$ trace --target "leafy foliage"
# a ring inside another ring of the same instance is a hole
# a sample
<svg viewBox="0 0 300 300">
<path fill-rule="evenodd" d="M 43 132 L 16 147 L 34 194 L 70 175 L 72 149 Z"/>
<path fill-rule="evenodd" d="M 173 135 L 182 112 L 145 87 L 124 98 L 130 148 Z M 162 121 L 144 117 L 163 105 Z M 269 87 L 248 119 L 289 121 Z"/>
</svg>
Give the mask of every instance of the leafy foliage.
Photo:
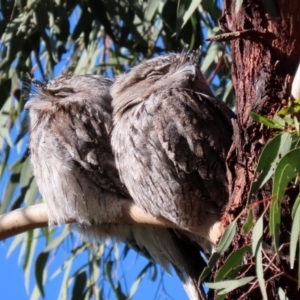
<svg viewBox="0 0 300 300">
<path fill-rule="evenodd" d="M 263 299 L 267 299 L 266 288 L 266 283 L 264 279 L 264 273 L 268 268 L 263 269 L 262 254 L 262 241 L 264 229 L 263 224 L 264 221 L 263 216 L 268 214 L 269 229 L 269 233 L 273 238 L 273 242 L 276 253 L 278 257 L 283 257 L 282 249 L 286 246 L 280 242 L 280 228 L 282 224 L 281 217 L 281 204 L 285 196 L 286 191 L 291 188 L 296 189 L 299 185 L 300 163 L 299 165 L 300 149 L 299 120 L 300 100 L 294 100 L 284 107 L 271 119 L 252 113 L 250 114 L 253 119 L 272 129 L 276 130 L 275 135 L 266 145 L 261 153 L 256 171 L 256 177 L 251 185 L 248 200 L 249 204 L 252 197 L 261 188 L 272 178 L 272 196 L 269 204 L 254 225 L 252 207 L 248 212 L 248 217 L 244 228 L 247 233 L 253 227 L 252 239 L 253 238 L 252 251 L 255 262 L 257 279 L 262 293 Z M 290 269 L 294 268 L 295 261 L 300 261 L 299 252 L 298 248 L 298 258 L 296 256 L 300 232 L 299 213 L 300 193 L 292 207 L 292 225 L 289 246 L 289 255 Z M 287 299 L 283 289 L 279 287 L 278 292 L 279 299 Z M 298 289 L 300 286 L 300 280 L 298 275 Z M 300 274 L 300 264 L 298 267 L 298 274 Z"/>
<path fill-rule="evenodd" d="M 28 154 L 27 144 L 28 140 L 26 114 L 23 110 L 24 102 L 22 95 L 22 79 L 27 73 L 41 80 L 51 79 L 62 74 L 73 74 L 100 73 L 109 76 L 115 76 L 125 71 L 143 59 L 170 51 L 180 51 L 184 44 L 189 44 L 192 50 L 202 46 L 203 53 L 202 70 L 210 83 L 216 95 L 233 107 L 233 98 L 232 85 L 229 79 L 231 60 L 228 45 L 207 43 L 205 37 L 218 33 L 217 20 L 222 12 L 217 2 L 193 0 L 141 1 L 136 0 L 118 1 L 91 0 L 87 1 L 53 1 L 31 0 L 14 1 L 2 0 L 1 4 L 0 21 L 1 34 L 0 57 L 0 147 L 1 151 L 0 172 L 1 201 L 0 212 L 2 214 L 17 208 L 30 205 L 41 201 L 36 183 L 32 175 Z M 99 245 L 77 244 L 69 252 L 62 265 L 49 277 L 46 265 L 55 258 L 56 253 L 75 243 L 67 225 L 63 230 L 45 228 L 28 232 L 15 237 L 10 246 L 8 254 L 20 247 L 20 255 L 23 259 L 23 265 L 26 287 L 29 292 L 30 274 L 35 273 L 36 283 L 30 295 L 34 299 L 46 295 L 45 283 L 57 276 L 62 276 L 59 297 L 66 298 L 84 298 L 107 299 L 112 291 L 117 299 L 131 299 L 146 274 L 153 280 L 160 282 L 162 278 L 154 265 L 149 263 L 140 272 L 129 290 L 124 289 L 124 280 L 116 275 L 120 259 L 127 256 L 129 250 L 125 247 L 120 248 L 110 243 L 103 243 Z M 89 264 L 79 266 L 76 262 L 81 255 L 88 256 Z M 41 243 L 45 245 L 44 249 L 39 251 Z M 123 251 L 122 255 L 116 253 Z"/>
<path fill-rule="evenodd" d="M 280 242 L 280 228 L 282 224 L 281 215 L 281 204 L 288 189 L 296 189 L 299 185 L 300 166 L 299 162 L 300 152 L 300 141 L 299 122 L 300 100 L 294 100 L 284 107 L 271 119 L 254 113 L 250 113 L 251 117 L 256 121 L 270 128 L 274 131 L 274 136 L 264 147 L 258 160 L 258 164 L 256 170 L 256 175 L 251 185 L 247 201 L 248 205 L 236 219 L 227 228 L 218 246 L 217 250 L 211 257 L 206 268 L 201 275 L 200 281 L 203 281 L 216 265 L 219 259 L 232 242 L 236 231 L 236 222 L 247 210 L 247 217 L 243 225 L 243 229 L 245 236 L 252 231 L 252 247 L 245 245 L 231 252 L 218 270 L 214 278 L 215 282 L 205 283 L 209 288 L 217 290 L 217 300 L 225 299 L 228 293 L 235 289 L 251 282 L 252 287 L 248 289 L 249 292 L 256 287 L 259 286 L 261 293 L 262 299 L 268 299 L 266 289 L 266 284 L 265 275 L 275 258 L 287 256 L 282 251 L 286 245 Z M 296 261 L 298 264 L 298 274 L 300 274 L 299 254 L 300 228 L 300 192 L 293 205 L 291 215 L 293 220 L 291 228 L 289 247 L 289 260 L 290 268 L 293 269 Z M 272 198 L 263 200 L 268 202 L 265 209 L 255 222 L 254 215 L 254 211 L 256 203 L 251 203 L 252 197 L 272 178 Z M 276 253 L 269 261 L 268 267 L 263 262 L 266 256 L 262 246 L 265 229 L 264 224 L 268 215 L 269 234 L 273 237 L 273 242 Z M 284 288 L 278 287 L 278 299 L 287 299 Z M 252 256 L 252 263 L 242 265 L 245 255 Z M 248 272 L 251 268 L 251 264 L 255 266 L 255 276 L 247 276 Z M 300 286 L 300 278 L 298 275 L 298 289 Z M 244 295 L 246 298 L 247 292 Z"/>
</svg>

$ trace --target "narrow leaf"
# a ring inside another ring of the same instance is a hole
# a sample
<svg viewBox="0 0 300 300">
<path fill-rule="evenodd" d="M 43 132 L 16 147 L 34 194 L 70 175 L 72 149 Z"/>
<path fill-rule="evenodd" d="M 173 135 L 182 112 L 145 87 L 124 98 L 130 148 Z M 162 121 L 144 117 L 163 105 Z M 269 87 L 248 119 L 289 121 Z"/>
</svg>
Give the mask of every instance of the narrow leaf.
<svg viewBox="0 0 300 300">
<path fill-rule="evenodd" d="M 263 227 L 263 214 L 258 220 L 254 227 L 253 231 L 252 240 L 252 250 L 255 261 L 255 265 L 257 277 L 262 295 L 263 299 L 267 300 L 267 296 L 264 277 L 262 261 L 262 254 L 261 247 L 262 243 Z"/>
<path fill-rule="evenodd" d="M 223 279 L 225 279 L 232 269 L 239 266 L 246 252 L 251 253 L 251 248 L 247 245 L 246 245 L 242 247 L 242 248 L 235 251 L 230 254 L 226 260 L 224 264 L 219 270 L 215 278 L 215 281 L 220 281 Z"/>
<path fill-rule="evenodd" d="M 57 237 L 50 241 L 46 248 L 45 247 L 44 252 L 48 252 L 54 249 L 57 249 L 61 243 L 65 240 L 68 235 L 69 237 L 70 231 L 70 230 L 69 226 L 66 225 L 62 233 L 57 236 Z"/>
<path fill-rule="evenodd" d="M 295 215 L 293 220 L 291 233 L 290 244 L 290 263 L 291 269 L 293 269 L 296 255 L 297 246 L 299 241 L 300 227 L 300 207 L 299 202 L 298 204 Z"/>
<path fill-rule="evenodd" d="M 83 295 L 84 296 L 87 283 L 87 276 L 86 272 L 82 271 L 76 276 L 72 292 L 72 300 L 79 300 L 83 299 Z"/>
<path fill-rule="evenodd" d="M 270 210 L 270 232 L 274 239 L 274 244 L 276 251 L 278 251 L 279 243 L 279 231 L 281 220 L 281 204 L 285 191 L 285 189 L 291 180 L 295 178 L 296 174 L 300 172 L 300 159 L 299 161 L 300 153 L 300 148 L 296 148 L 285 155 L 279 162 L 276 169 L 274 176 L 273 187 L 272 194 L 275 196 L 271 203 Z"/>
<path fill-rule="evenodd" d="M 242 5 L 243 1 L 244 0 L 236 0 L 235 12 L 237 12 L 235 13 L 239 12 L 240 9 Z"/>
<path fill-rule="evenodd" d="M 253 210 L 251 209 L 249 209 L 247 213 L 247 217 L 246 221 L 243 226 L 243 230 L 244 234 L 246 234 L 250 232 L 251 228 L 252 228 L 254 223 Z"/>
<path fill-rule="evenodd" d="M 184 13 L 183 18 L 183 22 L 181 26 L 181 28 L 183 28 L 187 22 L 191 17 L 194 12 L 199 6 L 202 0 L 192 0 L 190 5 L 186 12 Z"/>
<path fill-rule="evenodd" d="M 270 141 L 267 144 L 264 148 L 260 156 L 255 174 L 259 174 L 258 179 L 252 182 L 250 190 L 248 197 L 248 203 L 251 198 L 258 190 L 260 188 L 268 181 L 275 172 L 276 166 L 277 161 L 287 153 L 290 151 L 292 143 L 292 135 L 286 132 L 276 136 Z"/>
<path fill-rule="evenodd" d="M 235 235 L 236 231 L 236 220 L 234 220 L 226 229 L 218 245 L 218 247 L 217 252 L 218 252 L 222 255 L 227 249 L 231 243 Z"/>
<path fill-rule="evenodd" d="M 43 286 L 44 284 L 44 274 L 46 271 L 46 263 L 48 259 L 49 255 L 49 253 L 47 252 L 41 252 L 38 256 L 36 260 L 35 267 L 35 276 L 37 283 L 37 284 L 39 291 L 43 298 L 45 297 Z"/>
<path fill-rule="evenodd" d="M 249 114 L 252 118 L 254 120 L 265 125 L 266 126 L 273 129 L 279 129 L 283 130 L 284 129 L 284 125 L 280 125 L 277 119 L 277 122 L 276 122 L 273 120 L 268 119 L 268 118 L 257 114 L 253 112 L 250 112 Z"/>
<path fill-rule="evenodd" d="M 205 282 L 205 285 L 210 288 L 213 289 L 223 289 L 217 293 L 220 295 L 225 294 L 231 291 L 248 283 L 254 279 L 255 279 L 255 276 L 248 276 L 250 277 L 245 277 L 238 280 L 231 280 L 218 282 L 210 283 Z"/>
<path fill-rule="evenodd" d="M 144 16 L 147 21 L 151 21 L 157 9 L 160 4 L 160 1 L 154 0 L 148 0 L 147 3 L 146 10 L 145 8 Z"/>
<path fill-rule="evenodd" d="M 278 291 L 279 300 L 289 300 L 287 296 L 285 294 L 282 288 L 280 287 L 279 286 Z"/>
<path fill-rule="evenodd" d="M 234 220 L 226 229 L 219 243 L 217 251 L 211 256 L 207 264 L 207 267 L 204 268 L 199 278 L 199 283 L 203 282 L 207 276 L 211 271 L 215 265 L 219 258 L 227 249 L 231 243 L 235 235 L 236 229 L 236 220 Z"/>
<path fill-rule="evenodd" d="M 291 215 L 294 220 L 296 212 L 300 203 L 300 193 L 299 193 L 294 203 L 291 214 Z"/>
</svg>

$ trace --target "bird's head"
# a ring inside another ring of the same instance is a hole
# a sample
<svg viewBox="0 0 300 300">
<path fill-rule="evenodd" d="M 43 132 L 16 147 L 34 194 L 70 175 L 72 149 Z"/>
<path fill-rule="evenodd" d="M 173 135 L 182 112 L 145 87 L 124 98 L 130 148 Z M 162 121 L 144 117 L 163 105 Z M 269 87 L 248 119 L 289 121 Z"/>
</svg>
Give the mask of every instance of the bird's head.
<svg viewBox="0 0 300 300">
<path fill-rule="evenodd" d="M 53 113 L 62 108 L 67 108 L 71 105 L 79 101 L 81 103 L 85 101 L 91 101 L 92 98 L 97 103 L 97 99 L 110 98 L 109 89 L 113 82 L 111 78 L 106 78 L 100 75 L 84 75 L 80 76 L 63 76 L 51 81 L 43 83 L 33 79 L 30 84 L 25 84 L 25 97 L 27 101 L 24 108 L 30 111 L 47 111 L 47 113 L 53 112 Z"/>
<path fill-rule="evenodd" d="M 199 62 L 200 51 L 190 52 L 185 50 L 181 53 L 169 53 L 165 55 L 146 60 L 131 70 L 126 74 L 118 77 L 111 91 L 113 99 L 114 114 L 121 114 L 130 107 L 131 107 L 146 100 L 151 95 L 164 92 L 167 90 L 178 88 L 201 92 L 213 97 L 200 70 L 198 62 Z"/>
</svg>

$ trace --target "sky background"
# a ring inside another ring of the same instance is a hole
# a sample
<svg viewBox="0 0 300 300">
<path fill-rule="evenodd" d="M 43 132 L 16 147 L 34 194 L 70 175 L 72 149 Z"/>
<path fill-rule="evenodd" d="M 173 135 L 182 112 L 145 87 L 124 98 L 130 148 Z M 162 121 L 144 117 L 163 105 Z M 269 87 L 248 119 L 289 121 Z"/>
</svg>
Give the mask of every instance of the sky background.
<svg viewBox="0 0 300 300">
<path fill-rule="evenodd" d="M 0 281 L 1 299 L 17 300 L 22 299 L 29 299 L 35 286 L 34 270 L 31 270 L 30 275 L 29 293 L 25 290 L 24 273 L 22 269 L 22 257 L 20 260 L 20 246 L 7 257 L 8 250 L 13 238 L 10 238 L 0 244 Z M 145 276 L 133 298 L 134 299 L 152 300 L 155 299 L 181 299 L 183 300 L 188 299 L 176 274 L 171 275 L 164 273 L 162 282 L 152 282 L 148 275 Z M 130 287 L 143 267 L 149 262 L 146 259 L 130 250 L 129 256 L 122 263 L 120 273 L 124 271 L 129 288 Z M 58 299 L 58 297 L 61 285 L 63 273 L 52 279 L 48 278 L 44 286 L 45 290 L 45 299 Z M 68 250 L 60 248 L 58 252 L 49 259 L 46 267 L 49 278 L 62 265 L 68 254 Z M 87 255 L 82 255 L 74 264 L 72 268 L 73 272 L 80 266 L 87 263 L 88 259 Z M 43 241 L 41 240 L 36 250 L 37 255 L 43 248 Z M 116 299 L 112 293 L 108 299 Z M 159 266 L 158 273 L 163 272 Z M 157 288 L 161 290 L 157 294 Z"/>
</svg>

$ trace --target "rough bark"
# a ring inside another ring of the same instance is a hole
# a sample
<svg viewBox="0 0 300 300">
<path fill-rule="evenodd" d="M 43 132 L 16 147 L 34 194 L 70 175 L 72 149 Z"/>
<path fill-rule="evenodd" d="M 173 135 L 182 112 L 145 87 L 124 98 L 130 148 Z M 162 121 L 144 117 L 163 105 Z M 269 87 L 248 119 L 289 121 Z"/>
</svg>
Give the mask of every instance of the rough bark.
<svg viewBox="0 0 300 300">
<path fill-rule="evenodd" d="M 229 32 L 242 32 L 243 34 L 230 35 L 233 61 L 232 70 L 232 77 L 235 90 L 237 119 L 235 125 L 233 144 L 228 159 L 228 178 L 230 185 L 231 196 L 227 211 L 232 216 L 237 216 L 245 206 L 251 182 L 254 178 L 254 173 L 261 150 L 271 136 L 271 132 L 251 119 L 249 112 L 253 112 L 267 116 L 272 116 L 289 100 L 292 80 L 299 62 L 300 54 L 300 0 L 283 1 L 277 0 L 272 1 L 275 8 L 275 15 L 271 17 L 264 5 L 262 0 L 245 0 L 240 10 L 236 12 L 236 1 L 230 0 L 224 0 L 223 20 Z M 299 295 L 296 282 L 284 276 L 280 276 L 267 284 L 267 292 L 270 299 L 276 299 L 278 286 L 285 287 L 289 299 L 299 299 Z M 282 211 L 284 228 L 281 228 L 281 242 L 289 241 L 290 219 L 289 210 L 295 198 L 295 191 L 291 191 L 283 202 Z M 244 236 L 240 230 L 240 234 L 235 237 L 234 247 L 238 247 L 247 243 L 251 243 L 250 237 Z M 227 299 L 234 299 L 243 298 L 250 286 L 246 286 L 229 295 Z M 253 202 L 265 199 L 270 196 L 270 186 L 266 185 L 255 198 Z M 278 269 L 292 275 L 287 261 L 281 259 L 277 264 Z M 247 299 L 262 299 L 258 287 L 249 294 Z M 271 241 L 267 232 L 265 232 L 264 247 L 272 248 Z M 257 204 L 257 217 L 262 212 L 268 201 Z M 269 279 L 277 273 L 270 269 L 265 275 L 265 280 Z M 273 249 L 268 257 L 271 259 L 274 255 Z M 246 220 L 241 217 L 240 221 Z"/>
</svg>

